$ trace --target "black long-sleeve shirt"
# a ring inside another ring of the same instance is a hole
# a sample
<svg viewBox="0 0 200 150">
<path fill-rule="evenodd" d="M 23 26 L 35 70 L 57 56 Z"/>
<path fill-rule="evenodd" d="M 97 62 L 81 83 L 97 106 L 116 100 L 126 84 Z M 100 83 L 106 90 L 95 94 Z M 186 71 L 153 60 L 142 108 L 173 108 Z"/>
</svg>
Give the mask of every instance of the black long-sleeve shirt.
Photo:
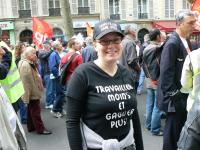
<svg viewBox="0 0 200 150">
<path fill-rule="evenodd" d="M 75 71 L 72 76 L 67 88 L 67 131 L 69 139 L 69 143 L 72 150 L 82 150 L 82 137 L 80 129 L 80 117 L 87 126 L 104 139 L 116 139 L 120 141 L 125 138 L 128 133 L 130 129 L 130 124 L 129 122 L 131 118 L 133 122 L 135 144 L 137 150 L 143 150 L 143 143 L 141 130 L 139 117 L 137 109 L 137 104 L 134 92 L 134 82 L 133 77 L 127 69 L 123 66 L 119 66 L 116 74 L 112 77 L 107 74 L 92 62 L 91 62 L 80 65 Z"/>
</svg>

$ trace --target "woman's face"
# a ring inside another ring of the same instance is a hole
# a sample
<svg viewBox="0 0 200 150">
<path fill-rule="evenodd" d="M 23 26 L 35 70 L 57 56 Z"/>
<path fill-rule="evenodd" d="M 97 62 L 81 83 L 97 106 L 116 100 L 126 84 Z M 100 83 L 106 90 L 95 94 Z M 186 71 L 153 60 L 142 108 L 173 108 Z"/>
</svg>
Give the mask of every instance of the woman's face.
<svg viewBox="0 0 200 150">
<path fill-rule="evenodd" d="M 104 36 L 99 40 L 96 40 L 96 49 L 98 53 L 98 59 L 103 61 L 107 63 L 113 63 L 118 62 L 116 61 L 120 58 L 122 51 L 122 46 L 121 44 L 122 38 L 119 34 L 115 33 L 110 33 Z"/>
</svg>

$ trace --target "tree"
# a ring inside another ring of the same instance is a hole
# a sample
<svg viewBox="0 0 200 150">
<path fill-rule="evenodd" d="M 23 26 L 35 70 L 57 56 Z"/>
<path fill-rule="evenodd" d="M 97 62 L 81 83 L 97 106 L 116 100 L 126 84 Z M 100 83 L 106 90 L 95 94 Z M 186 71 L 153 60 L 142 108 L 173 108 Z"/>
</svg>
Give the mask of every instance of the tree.
<svg viewBox="0 0 200 150">
<path fill-rule="evenodd" d="M 61 0 L 61 10 L 64 23 L 64 27 L 66 32 L 65 34 L 68 40 L 70 38 L 74 35 L 74 32 L 72 20 L 70 8 L 70 5 L 69 0 Z"/>
<path fill-rule="evenodd" d="M 186 0 L 190 3 L 192 3 L 196 0 Z"/>
</svg>

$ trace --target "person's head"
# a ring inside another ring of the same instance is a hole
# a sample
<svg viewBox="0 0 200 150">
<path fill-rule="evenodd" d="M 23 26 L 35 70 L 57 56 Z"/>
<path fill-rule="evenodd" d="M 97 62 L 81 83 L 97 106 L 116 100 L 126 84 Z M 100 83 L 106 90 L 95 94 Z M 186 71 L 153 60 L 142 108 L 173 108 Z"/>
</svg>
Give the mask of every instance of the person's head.
<svg viewBox="0 0 200 150">
<path fill-rule="evenodd" d="M 167 36 L 165 32 L 163 31 L 161 31 L 161 42 L 165 42 L 167 38 Z"/>
<path fill-rule="evenodd" d="M 20 57 L 23 52 L 25 49 L 25 44 L 23 42 L 19 42 L 15 47 L 15 58 L 18 57 Z"/>
<path fill-rule="evenodd" d="M 67 41 L 63 41 L 62 43 L 62 47 L 66 49 L 68 45 L 68 42 Z"/>
<path fill-rule="evenodd" d="M 121 42 L 124 36 L 124 35 L 122 32 L 120 25 L 116 23 L 109 19 L 107 19 L 102 21 L 101 21 L 95 25 L 94 29 L 93 38 L 95 42 L 96 51 L 97 51 L 99 60 L 107 62 L 111 62 L 111 61 L 115 62 L 120 58 L 122 51 L 122 47 Z"/>
<path fill-rule="evenodd" d="M 37 58 L 36 53 L 36 49 L 32 47 L 28 46 L 30 47 L 26 47 L 23 53 L 23 56 L 28 60 L 32 62 L 36 62 Z"/>
<path fill-rule="evenodd" d="M 144 37 L 144 41 L 145 43 L 149 43 L 150 42 L 149 35 L 150 34 L 145 34 Z"/>
<path fill-rule="evenodd" d="M 134 39 L 136 36 L 136 30 L 133 26 L 129 25 L 127 25 L 126 27 L 125 25 L 124 34 L 127 35 L 131 35 Z"/>
<path fill-rule="evenodd" d="M 45 41 L 43 44 L 43 49 L 46 50 L 50 50 L 51 46 L 51 45 L 50 41 Z"/>
<path fill-rule="evenodd" d="M 161 41 L 161 33 L 159 29 L 153 29 L 149 31 L 149 37 L 150 41 L 162 42 Z"/>
<path fill-rule="evenodd" d="M 194 28 L 196 21 L 196 19 L 194 13 L 190 10 L 182 10 L 178 12 L 176 16 L 176 23 L 178 32 L 180 32 L 181 36 L 187 37 L 188 36 L 191 34 Z"/>
<path fill-rule="evenodd" d="M 57 40 L 53 42 L 53 48 L 57 51 L 59 52 L 62 51 L 62 46 L 60 42 L 60 41 Z"/>
<path fill-rule="evenodd" d="M 71 38 L 70 40 L 69 38 L 68 45 L 69 49 L 76 51 L 78 51 L 80 48 L 80 44 L 76 38 Z"/>
<path fill-rule="evenodd" d="M 93 40 L 92 37 L 87 37 L 85 40 L 86 47 L 88 45 L 92 45 L 93 44 Z"/>
</svg>

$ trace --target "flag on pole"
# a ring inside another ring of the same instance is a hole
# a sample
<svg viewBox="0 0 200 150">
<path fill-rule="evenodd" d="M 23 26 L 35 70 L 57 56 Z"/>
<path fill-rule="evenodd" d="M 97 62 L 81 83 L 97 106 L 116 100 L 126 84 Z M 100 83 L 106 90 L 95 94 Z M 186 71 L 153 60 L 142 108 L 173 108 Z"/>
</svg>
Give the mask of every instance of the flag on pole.
<svg viewBox="0 0 200 150">
<path fill-rule="evenodd" d="M 39 19 L 35 17 L 32 18 L 33 24 L 33 41 L 36 45 L 37 47 L 41 48 L 42 44 L 47 38 L 51 38 L 53 35 L 53 30 L 48 23 L 43 20 Z"/>
<path fill-rule="evenodd" d="M 87 36 L 92 37 L 93 37 L 93 30 L 89 23 L 87 21 L 86 26 Z"/>
<path fill-rule="evenodd" d="M 192 11 L 199 11 L 200 13 L 200 0 L 195 0 L 193 4 L 192 5 Z"/>
</svg>

